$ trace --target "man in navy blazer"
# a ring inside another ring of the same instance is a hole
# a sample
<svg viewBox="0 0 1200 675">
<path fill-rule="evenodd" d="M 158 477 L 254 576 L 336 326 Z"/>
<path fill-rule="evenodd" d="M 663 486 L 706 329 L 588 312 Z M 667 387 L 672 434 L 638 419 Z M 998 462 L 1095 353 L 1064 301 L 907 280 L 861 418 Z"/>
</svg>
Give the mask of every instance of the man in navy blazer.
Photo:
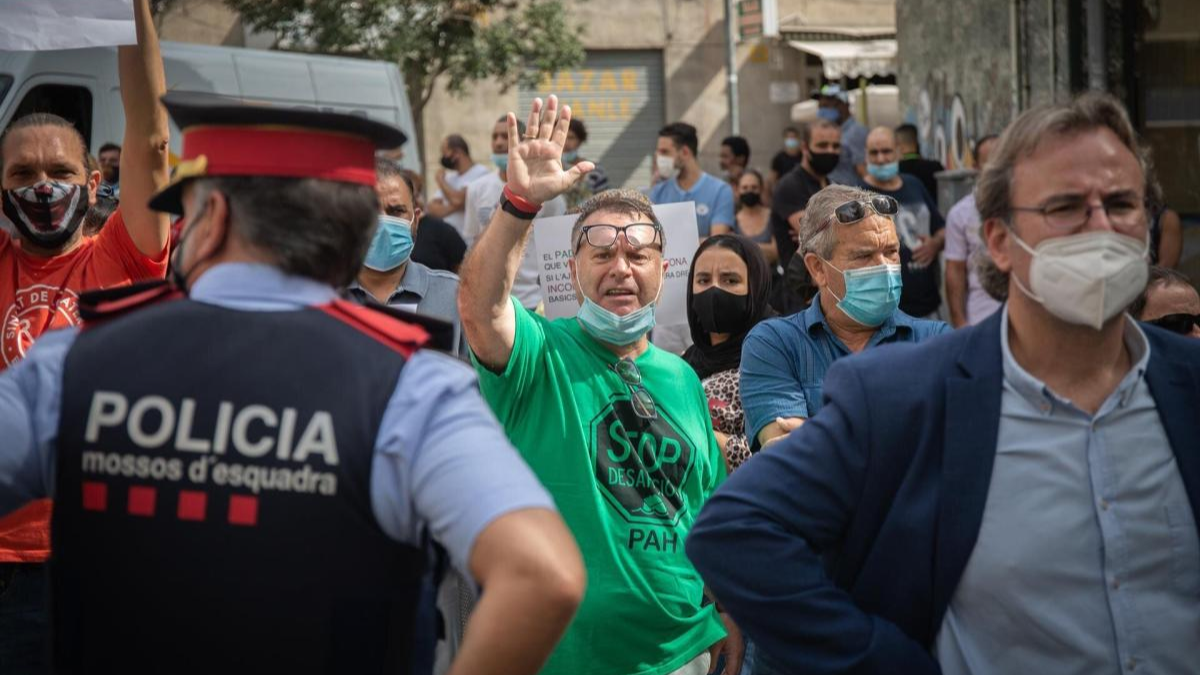
<svg viewBox="0 0 1200 675">
<path fill-rule="evenodd" d="M 785 440 L 761 452 L 729 478 L 702 510 L 687 541 L 687 553 L 719 602 L 760 649 L 755 673 L 1076 673 L 1195 672 L 1200 634 L 1200 540 L 1195 515 L 1200 509 L 1200 343 L 1133 321 L 1122 310 L 1145 286 L 1147 226 L 1143 205 L 1145 176 L 1134 132 L 1120 104 L 1105 95 L 1088 94 L 1069 104 L 1038 108 L 1021 115 L 1005 133 L 975 190 L 990 258 L 986 272 L 1008 276 L 1009 300 L 999 313 L 977 326 L 916 344 L 888 345 L 838 361 L 827 373 L 822 410 Z"/>
</svg>

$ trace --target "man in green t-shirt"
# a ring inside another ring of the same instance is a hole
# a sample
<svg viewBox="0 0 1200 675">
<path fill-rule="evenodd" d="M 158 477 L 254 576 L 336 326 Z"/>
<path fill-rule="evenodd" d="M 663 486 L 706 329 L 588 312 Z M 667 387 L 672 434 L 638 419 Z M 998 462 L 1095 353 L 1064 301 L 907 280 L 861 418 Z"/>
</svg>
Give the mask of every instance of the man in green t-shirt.
<svg viewBox="0 0 1200 675">
<path fill-rule="evenodd" d="M 700 507 L 725 476 L 725 465 L 714 436 L 702 385 L 683 360 L 648 343 L 667 264 L 663 256 L 663 231 L 647 198 L 634 191 L 604 191 L 585 202 L 571 233 L 575 256 L 568 262 L 581 308 L 576 318 L 549 321 L 524 309 L 508 297 L 540 205 L 569 190 L 592 166 L 584 160 L 563 171 L 561 155 L 571 113 L 553 97 L 532 105 L 525 137 L 518 137 L 516 117 L 508 114 L 509 158 L 505 196 L 475 250 L 463 266 L 459 300 L 461 318 L 485 397 L 513 442 L 552 495 L 583 552 L 589 582 L 583 605 L 543 671 L 543 675 L 705 675 L 720 651 L 726 653 L 726 673 L 737 674 L 742 650 L 736 631 L 712 605 L 704 606 L 704 584 L 684 554 L 684 540 Z M 735 637 L 725 641 L 726 624 Z"/>
</svg>

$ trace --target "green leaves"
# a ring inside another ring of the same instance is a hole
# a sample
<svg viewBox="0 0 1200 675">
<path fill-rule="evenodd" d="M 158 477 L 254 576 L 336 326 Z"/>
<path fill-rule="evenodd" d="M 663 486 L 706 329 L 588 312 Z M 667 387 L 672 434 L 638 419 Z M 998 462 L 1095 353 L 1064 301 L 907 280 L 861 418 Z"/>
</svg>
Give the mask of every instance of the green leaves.
<svg viewBox="0 0 1200 675">
<path fill-rule="evenodd" d="M 278 34 L 280 48 L 398 62 L 405 77 L 413 107 L 419 112 L 432 94 L 435 79 L 444 74 L 449 91 L 460 92 L 472 81 L 493 77 L 507 87 L 523 81 L 535 81 L 539 74 L 577 66 L 584 58 L 580 27 L 570 25 L 561 0 L 321 0 L 226 0 L 227 5 L 241 13 L 243 20 L 257 30 Z"/>
</svg>

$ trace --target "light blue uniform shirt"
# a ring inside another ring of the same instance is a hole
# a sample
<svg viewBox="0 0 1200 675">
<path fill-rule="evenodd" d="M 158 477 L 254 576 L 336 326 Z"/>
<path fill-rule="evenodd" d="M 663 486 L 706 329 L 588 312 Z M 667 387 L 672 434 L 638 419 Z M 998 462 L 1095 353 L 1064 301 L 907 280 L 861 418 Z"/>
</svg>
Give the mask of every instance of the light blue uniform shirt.
<svg viewBox="0 0 1200 675">
<path fill-rule="evenodd" d="M 740 370 L 740 393 L 745 413 L 745 431 L 752 448 L 757 448 L 757 434 L 778 417 L 809 418 L 821 409 L 824 377 L 835 360 L 852 355 L 848 347 L 830 330 L 821 308 L 819 293 L 807 309 L 790 316 L 770 319 L 755 326 L 744 340 Z M 917 319 L 897 310 L 872 335 L 867 345 L 868 349 L 880 344 L 896 342 L 918 342 L 951 330 L 944 322 Z"/>
<path fill-rule="evenodd" d="M 945 675 L 1006 675 L 1012 673 L 1051 673 L 1058 675 L 1184 674 L 1200 672 L 1200 542 L 1184 485 L 1144 375 L 1150 355 L 1146 336 L 1128 316 L 1124 338 L 1134 366 L 1094 416 L 1082 411 L 1026 372 L 1011 355 L 1006 308 L 1001 324 L 1004 378 L 996 455 L 978 540 L 951 601 L 934 648 Z"/>
<path fill-rule="evenodd" d="M 426 528 L 447 549 L 456 567 L 465 571 L 476 538 L 488 524 L 504 514 L 526 508 L 554 509 L 553 501 L 512 446 L 478 392 L 475 374 L 468 366 L 446 355 L 420 350 L 406 362 L 385 411 L 374 447 L 370 487 L 373 512 L 385 534 L 399 542 L 418 545 Z M 53 495 L 55 457 L 64 360 L 78 332 L 74 328 L 44 334 L 25 359 L 0 375 L 0 514 L 5 514 L 33 499 Z M 286 275 L 271 266 L 225 263 L 210 270 L 194 283 L 190 296 L 192 300 L 245 311 L 290 311 L 335 300 L 336 292 L 330 287 L 309 279 Z M 153 367 L 153 345 L 147 344 L 148 367 Z"/>
<path fill-rule="evenodd" d="M 685 191 L 674 178 L 661 181 L 651 188 L 649 198 L 653 204 L 666 204 L 686 202 L 694 201 L 699 235 L 702 238 L 710 236 L 712 224 L 717 223 L 724 224 L 732 228 L 735 224 L 733 193 L 729 184 L 704 172 L 690 190 Z"/>
<path fill-rule="evenodd" d="M 869 133 L 867 128 L 858 122 L 851 115 L 841 124 L 841 146 L 839 163 L 829 175 L 827 179 L 834 183 L 846 185 L 857 185 L 861 179 L 856 167 L 860 164 L 866 164 L 866 140 Z"/>
</svg>

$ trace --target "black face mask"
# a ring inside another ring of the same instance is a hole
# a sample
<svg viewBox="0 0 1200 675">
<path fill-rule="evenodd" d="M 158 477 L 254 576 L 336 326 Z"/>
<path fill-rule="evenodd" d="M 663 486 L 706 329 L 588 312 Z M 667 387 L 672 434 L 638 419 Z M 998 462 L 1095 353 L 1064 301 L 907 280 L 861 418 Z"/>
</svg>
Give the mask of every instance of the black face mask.
<svg viewBox="0 0 1200 675">
<path fill-rule="evenodd" d="M 810 165 L 813 171 L 820 176 L 824 176 L 832 172 L 836 167 L 840 160 L 840 154 L 836 153 L 822 153 L 812 152 L 810 155 Z"/>
<path fill-rule="evenodd" d="M 714 286 L 702 292 L 693 295 L 692 306 L 704 330 L 709 333 L 729 334 L 739 332 L 746 323 L 749 299 L 749 295 L 736 295 Z"/>
<path fill-rule="evenodd" d="M 748 207 L 754 207 L 760 205 L 762 202 L 762 198 L 760 193 L 747 192 L 749 193 L 741 193 L 739 198 L 742 205 Z"/>
<path fill-rule="evenodd" d="M 89 209 L 87 185 L 55 181 L 42 181 L 35 185 L 3 191 L 3 212 L 25 239 L 40 247 L 54 249 L 65 245 L 72 237 L 83 222 Z"/>
<path fill-rule="evenodd" d="M 440 162 L 441 166 L 449 170 L 454 169 L 455 162 L 452 156 L 445 155 L 440 158 Z"/>
</svg>

